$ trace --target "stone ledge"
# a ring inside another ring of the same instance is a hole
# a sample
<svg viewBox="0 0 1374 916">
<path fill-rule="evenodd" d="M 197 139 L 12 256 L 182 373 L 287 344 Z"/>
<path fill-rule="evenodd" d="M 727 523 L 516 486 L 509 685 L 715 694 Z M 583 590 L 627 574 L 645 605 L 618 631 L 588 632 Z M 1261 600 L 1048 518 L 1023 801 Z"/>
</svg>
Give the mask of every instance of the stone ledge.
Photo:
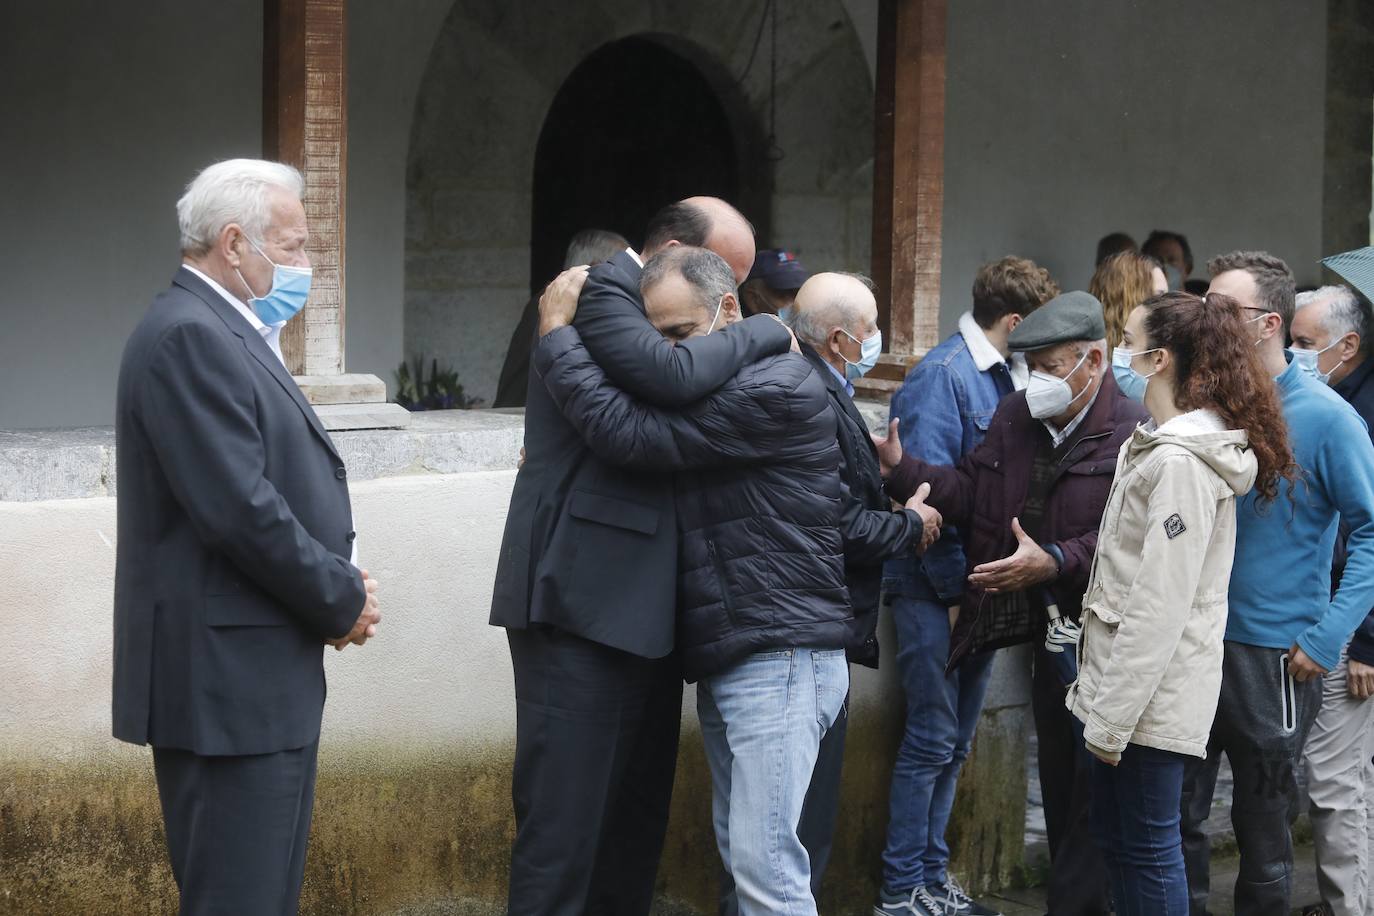
<svg viewBox="0 0 1374 916">
<path fill-rule="evenodd" d="M 523 411 L 455 410 L 414 413 L 406 429 L 340 431 L 331 435 L 348 468 L 350 482 L 408 474 L 450 474 L 471 471 L 515 469 L 523 439 Z M 14 502 L 115 496 L 117 491 L 114 430 L 110 428 L 46 430 L 0 430 L 0 502 Z"/>
</svg>

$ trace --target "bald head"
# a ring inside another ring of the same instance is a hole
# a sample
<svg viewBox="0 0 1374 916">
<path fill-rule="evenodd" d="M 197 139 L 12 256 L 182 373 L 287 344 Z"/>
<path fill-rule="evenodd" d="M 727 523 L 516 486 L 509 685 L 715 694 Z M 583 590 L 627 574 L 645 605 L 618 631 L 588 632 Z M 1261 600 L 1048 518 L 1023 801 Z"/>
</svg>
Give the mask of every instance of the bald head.
<svg viewBox="0 0 1374 916">
<path fill-rule="evenodd" d="M 737 209 L 725 201 L 715 197 L 695 196 L 667 205 L 651 219 L 646 232 L 643 256 L 648 260 L 665 248 L 675 245 L 686 245 L 706 248 L 721 256 L 729 264 L 737 284 L 742 283 L 749 273 L 755 257 L 754 228 Z"/>
<path fill-rule="evenodd" d="M 857 275 L 840 273 L 818 273 L 809 278 L 798 291 L 795 304 L 794 330 L 798 338 L 811 346 L 838 371 L 843 372 L 845 363 L 858 363 L 860 343 L 878 332 L 876 302 L 869 281 Z"/>
</svg>

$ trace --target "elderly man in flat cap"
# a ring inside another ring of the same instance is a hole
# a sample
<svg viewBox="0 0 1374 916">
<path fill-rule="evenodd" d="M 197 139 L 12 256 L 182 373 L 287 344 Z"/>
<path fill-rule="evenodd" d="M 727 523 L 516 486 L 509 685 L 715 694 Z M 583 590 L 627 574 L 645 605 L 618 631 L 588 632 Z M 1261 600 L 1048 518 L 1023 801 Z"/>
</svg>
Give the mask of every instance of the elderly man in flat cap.
<svg viewBox="0 0 1374 916">
<path fill-rule="evenodd" d="M 903 500 L 925 481 L 932 487 L 928 502 L 964 533 L 967 561 L 971 571 L 951 639 L 950 666 L 971 654 L 1026 642 L 1034 642 L 1033 709 L 1039 743 L 1039 768 L 1051 857 L 1048 909 L 1057 916 L 1096 916 L 1109 912 L 1103 865 L 1087 821 L 1089 758 L 1065 708 L 1065 646 L 1045 643 L 1051 607 L 1072 621 L 1078 618 L 1120 446 L 1146 416 L 1141 406 L 1123 396 L 1110 373 L 1101 303 L 1085 291 L 1060 294 L 1026 317 L 1009 335 L 1010 350 L 1024 353 L 1032 375 L 1027 388 L 1004 397 L 993 417 L 985 440 L 955 467 L 932 465 L 902 454 L 895 422 L 878 449 L 891 496 Z"/>
</svg>

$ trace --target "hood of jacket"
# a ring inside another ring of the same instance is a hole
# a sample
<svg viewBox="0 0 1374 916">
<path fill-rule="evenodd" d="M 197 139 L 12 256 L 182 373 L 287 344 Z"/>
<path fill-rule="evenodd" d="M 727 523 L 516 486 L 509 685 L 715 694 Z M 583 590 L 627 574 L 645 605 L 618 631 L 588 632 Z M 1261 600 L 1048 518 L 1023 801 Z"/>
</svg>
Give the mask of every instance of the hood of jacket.
<svg viewBox="0 0 1374 916">
<path fill-rule="evenodd" d="M 1257 459 L 1248 446 L 1248 436 L 1244 430 L 1227 429 L 1221 417 L 1210 409 L 1198 409 L 1176 416 L 1157 428 L 1152 420 L 1138 427 L 1129 440 L 1128 464 L 1134 465 L 1146 459 L 1152 451 L 1168 444 L 1187 450 L 1209 466 L 1238 497 L 1248 493 L 1254 485 L 1258 470 Z"/>
</svg>

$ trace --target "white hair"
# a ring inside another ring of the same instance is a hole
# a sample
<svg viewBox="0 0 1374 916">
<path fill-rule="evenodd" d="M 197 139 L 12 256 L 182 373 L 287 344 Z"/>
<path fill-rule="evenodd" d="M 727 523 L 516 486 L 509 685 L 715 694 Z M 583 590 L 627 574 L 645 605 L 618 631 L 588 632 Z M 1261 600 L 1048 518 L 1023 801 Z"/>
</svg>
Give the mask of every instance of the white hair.
<svg viewBox="0 0 1374 916">
<path fill-rule="evenodd" d="M 1368 313 L 1368 309 L 1348 286 L 1332 285 L 1307 292 L 1297 294 L 1295 301 L 1296 309 L 1322 302 L 1329 302 L 1328 307 L 1321 323 L 1333 342 L 1352 332 L 1359 334 L 1362 348 L 1368 335 L 1371 317 Z"/>
<path fill-rule="evenodd" d="M 304 191 L 304 181 L 300 172 L 292 166 L 277 162 L 251 159 L 230 159 L 211 164 L 194 177 L 176 204 L 182 254 L 201 255 L 208 251 L 227 225 L 237 222 L 251 238 L 260 242 L 270 224 L 269 196 L 272 189 L 283 189 L 300 198 Z"/>
</svg>

